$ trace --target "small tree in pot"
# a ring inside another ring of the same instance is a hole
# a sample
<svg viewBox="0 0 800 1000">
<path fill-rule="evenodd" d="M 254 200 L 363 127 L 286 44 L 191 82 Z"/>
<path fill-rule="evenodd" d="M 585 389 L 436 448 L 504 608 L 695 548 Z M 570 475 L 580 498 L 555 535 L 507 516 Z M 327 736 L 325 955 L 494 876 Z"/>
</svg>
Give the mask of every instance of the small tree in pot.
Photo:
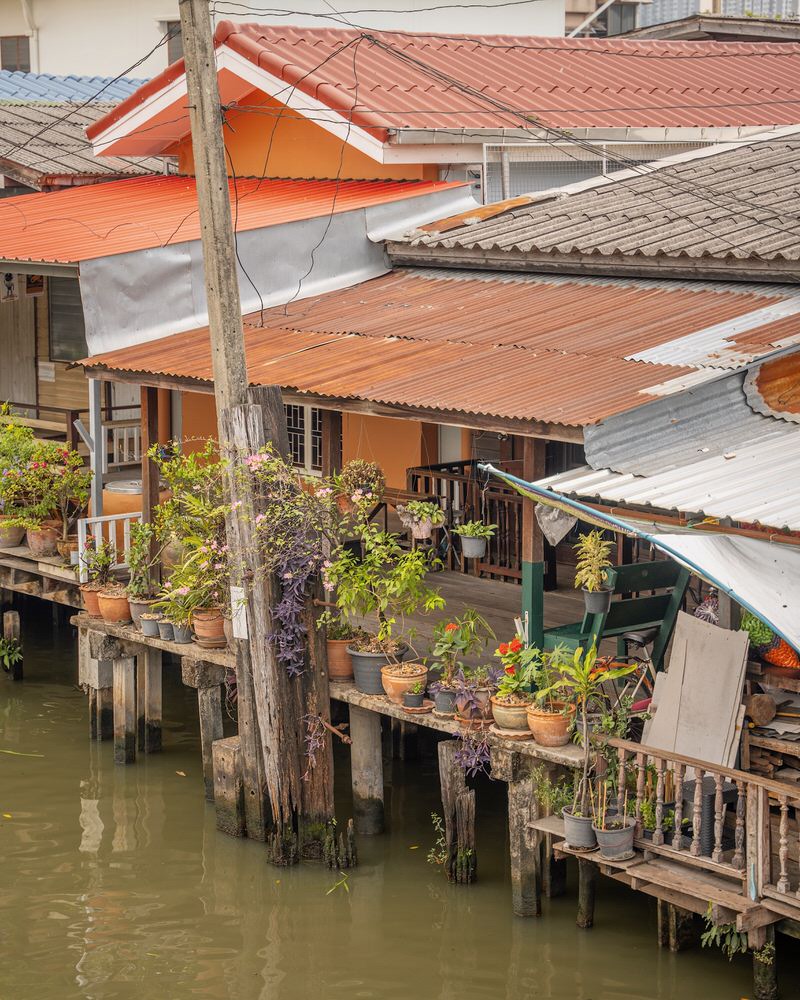
<svg viewBox="0 0 800 1000">
<path fill-rule="evenodd" d="M 574 547 L 578 555 L 574 586 L 582 588 L 587 612 L 594 614 L 606 612 L 610 605 L 612 590 L 606 586 L 606 570 L 613 566 L 609 558 L 614 543 L 605 539 L 599 530 L 594 530 L 585 535 L 580 535 L 578 543 Z"/>
<path fill-rule="evenodd" d="M 434 627 L 432 654 L 434 658 L 431 669 L 437 674 L 437 678 L 429 688 L 435 699 L 435 710 L 441 715 L 450 715 L 454 714 L 458 672 L 464 668 L 463 658 L 475 653 L 486 646 L 487 642 L 495 639 L 495 635 L 485 618 L 473 609 L 466 609 L 462 616 L 440 622 Z"/>
<path fill-rule="evenodd" d="M 129 573 L 129 581 L 126 588 L 130 604 L 131 616 L 137 628 L 141 628 L 141 615 L 148 610 L 156 596 L 156 588 L 153 582 L 153 570 L 160 560 L 162 547 L 155 544 L 156 535 L 154 525 L 148 522 L 137 521 L 130 524 L 130 541 L 127 557 Z"/>
</svg>

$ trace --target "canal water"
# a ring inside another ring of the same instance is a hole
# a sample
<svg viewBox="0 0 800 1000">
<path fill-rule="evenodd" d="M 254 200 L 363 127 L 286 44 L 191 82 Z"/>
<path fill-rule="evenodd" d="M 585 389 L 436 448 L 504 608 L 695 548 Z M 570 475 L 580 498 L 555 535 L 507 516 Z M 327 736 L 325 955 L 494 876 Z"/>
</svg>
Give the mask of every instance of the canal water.
<svg viewBox="0 0 800 1000">
<path fill-rule="evenodd" d="M 511 916 L 503 786 L 486 781 L 478 787 L 478 884 L 454 888 L 425 860 L 434 840 L 429 814 L 440 807 L 434 761 L 395 762 L 387 776 L 387 806 L 392 835 L 359 841 L 361 864 L 345 876 L 311 864 L 283 871 L 266 864 L 262 846 L 216 833 L 212 807 L 204 803 L 194 691 L 182 687 L 177 668 L 166 668 L 164 752 L 126 768 L 113 765 L 111 744 L 89 743 L 86 699 L 76 686 L 75 638 L 64 617 L 54 624 L 50 608 L 30 600 L 22 605 L 26 680 L 18 685 L 0 677 L 0 1000 L 109 1000 L 119 998 L 259 1000 L 484 1000 L 620 1000 L 624 998 L 729 1000 L 750 995 L 750 961 L 727 962 L 719 953 L 699 950 L 674 956 L 657 948 L 654 904 L 605 879 L 599 884 L 595 929 L 581 932 L 575 926 L 575 894 L 546 902 L 543 920 L 524 920 Z M 782 944 L 781 968 L 784 998 L 799 997 L 800 968 Z M 347 756 L 336 763 L 340 817 L 349 816 Z"/>
</svg>

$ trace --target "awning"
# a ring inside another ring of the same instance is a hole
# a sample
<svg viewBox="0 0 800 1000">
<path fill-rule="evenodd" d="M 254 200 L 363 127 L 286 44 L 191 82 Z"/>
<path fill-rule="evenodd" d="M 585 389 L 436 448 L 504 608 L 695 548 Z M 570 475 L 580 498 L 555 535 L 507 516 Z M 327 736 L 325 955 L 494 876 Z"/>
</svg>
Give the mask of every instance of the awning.
<svg viewBox="0 0 800 1000">
<path fill-rule="evenodd" d="M 725 534 L 707 534 L 698 529 L 670 529 L 656 523 L 643 524 L 633 519 L 608 515 L 538 484 L 525 481 L 489 465 L 481 466 L 533 501 L 565 510 L 582 520 L 608 529 L 644 539 L 759 617 L 796 650 L 800 649 L 800 547 Z"/>
</svg>

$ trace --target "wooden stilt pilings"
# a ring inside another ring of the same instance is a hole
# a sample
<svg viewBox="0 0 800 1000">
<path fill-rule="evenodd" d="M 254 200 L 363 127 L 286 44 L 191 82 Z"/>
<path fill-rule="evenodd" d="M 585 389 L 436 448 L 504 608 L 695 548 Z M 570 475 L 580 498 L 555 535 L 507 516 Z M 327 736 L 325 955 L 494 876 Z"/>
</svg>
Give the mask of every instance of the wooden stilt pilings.
<svg viewBox="0 0 800 1000">
<path fill-rule="evenodd" d="M 116 764 L 132 764 L 136 758 L 136 728 L 135 705 L 136 696 L 135 681 L 135 657 L 115 657 L 113 661 L 113 709 L 114 731 L 114 760 Z"/>
<path fill-rule="evenodd" d="M 678 952 L 696 945 L 698 941 L 697 919 L 694 913 L 664 900 L 657 900 L 658 942 L 661 947 L 668 947 L 671 952 Z"/>
<path fill-rule="evenodd" d="M 214 786 L 214 798 L 217 829 L 231 836 L 242 837 L 248 832 L 246 826 L 241 744 L 240 736 L 214 740 L 212 747 Z"/>
<path fill-rule="evenodd" d="M 459 884 L 469 884 L 477 878 L 477 857 L 475 839 L 475 791 L 467 788 L 463 768 L 454 760 L 457 749 L 456 740 L 445 740 L 438 744 L 439 767 L 445 831 L 446 853 L 445 870 L 449 881 Z"/>
<path fill-rule="evenodd" d="M 590 860 L 578 858 L 578 903 L 577 924 L 579 928 L 587 929 L 593 927 L 595 902 L 596 885 L 598 873 L 597 866 Z"/>
<path fill-rule="evenodd" d="M 225 679 L 225 668 L 220 665 L 186 657 L 181 662 L 182 680 L 184 684 L 197 690 L 205 796 L 208 801 L 214 801 L 213 743 L 223 738 L 222 705 L 222 697 L 221 686 Z"/>
<path fill-rule="evenodd" d="M 777 971 L 777 957 L 775 947 L 775 928 L 773 924 L 764 928 L 763 944 L 752 952 L 753 962 L 753 968 L 754 1000 L 778 1000 L 779 994 Z"/>
<path fill-rule="evenodd" d="M 19 613 L 15 610 L 11 610 L 3 613 L 3 639 L 15 641 L 19 644 L 21 635 L 20 628 L 20 618 Z M 23 662 L 20 658 L 18 662 L 11 664 L 9 671 L 11 680 L 16 682 L 23 680 Z"/>
<path fill-rule="evenodd" d="M 380 716 L 376 713 L 351 705 L 350 710 L 351 762 L 353 805 L 356 834 L 377 835 L 384 831 L 384 799 L 383 760 Z"/>
</svg>

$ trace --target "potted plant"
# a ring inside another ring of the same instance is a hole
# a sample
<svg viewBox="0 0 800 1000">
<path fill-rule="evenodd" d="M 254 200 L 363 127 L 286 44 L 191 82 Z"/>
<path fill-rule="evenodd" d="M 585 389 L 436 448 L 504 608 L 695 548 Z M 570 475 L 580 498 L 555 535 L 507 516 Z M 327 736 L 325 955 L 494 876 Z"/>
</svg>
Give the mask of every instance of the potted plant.
<svg viewBox="0 0 800 1000">
<path fill-rule="evenodd" d="M 113 569 L 116 563 L 116 549 L 113 543 L 104 539 L 96 539 L 91 537 L 86 540 L 77 569 L 79 572 L 81 565 L 86 571 L 89 580 L 80 586 L 86 612 L 92 617 L 102 617 L 98 599 L 98 593 L 111 583 Z"/>
<path fill-rule="evenodd" d="M 405 708 L 421 708 L 423 705 L 426 686 L 424 680 L 417 680 L 403 693 L 403 704 Z"/>
<path fill-rule="evenodd" d="M 0 548 L 11 548 L 21 545 L 25 534 L 24 511 L 29 499 L 24 493 L 25 471 L 36 446 L 36 440 L 32 429 L 16 422 L 10 414 L 7 404 L 0 406 L 0 512 Z"/>
<path fill-rule="evenodd" d="M 159 637 L 160 634 L 158 624 L 162 617 L 161 613 L 149 612 L 143 612 L 140 616 L 140 627 L 143 634 L 149 637 Z"/>
<path fill-rule="evenodd" d="M 555 697 L 560 690 L 557 686 L 561 669 L 566 660 L 566 648 L 560 645 L 555 650 L 543 653 L 536 669 L 535 683 L 539 689 L 535 694 L 534 701 L 526 710 L 528 725 L 536 742 L 543 746 L 556 747 L 566 745 L 570 738 L 569 732 L 575 718 L 576 706 L 569 697 Z"/>
<path fill-rule="evenodd" d="M 457 710 L 457 722 L 483 725 L 492 720 L 492 710 L 491 697 L 496 688 L 499 668 L 481 665 L 473 667 L 463 667 L 457 672 L 455 680 L 455 702 Z"/>
<path fill-rule="evenodd" d="M 494 535 L 497 529 L 497 524 L 486 524 L 481 521 L 469 521 L 457 526 L 452 530 L 460 539 L 463 558 L 474 559 L 483 558 L 486 553 L 488 542 Z"/>
<path fill-rule="evenodd" d="M 589 710 L 597 703 L 603 704 L 602 685 L 627 675 L 637 668 L 634 663 L 604 670 L 598 667 L 595 643 L 586 651 L 582 646 L 575 649 L 571 658 L 563 647 L 557 647 L 550 662 L 551 672 L 549 685 L 537 693 L 537 698 L 550 699 L 555 694 L 561 694 L 572 708 L 578 710 L 581 722 L 575 738 L 583 750 L 582 768 L 574 787 L 573 805 L 562 812 L 565 824 L 565 839 L 569 846 L 578 849 L 593 849 L 596 843 L 590 810 L 592 789 L 591 784 L 593 772 L 592 757 L 592 746 L 589 728 Z"/>
<path fill-rule="evenodd" d="M 456 698 L 457 676 L 464 666 L 462 658 L 473 654 L 484 647 L 489 639 L 494 639 L 495 635 L 485 618 L 473 609 L 466 609 L 462 616 L 438 622 L 434 628 L 432 653 L 434 660 L 430 668 L 436 680 L 428 687 L 434 698 L 434 711 L 441 716 L 453 716 L 456 710 Z"/>
<path fill-rule="evenodd" d="M 399 662 L 387 664 L 381 668 L 381 681 L 383 689 L 391 702 L 402 706 L 405 692 L 420 683 L 425 686 L 427 679 L 427 667 L 423 664 L 415 662 Z"/>
<path fill-rule="evenodd" d="M 334 487 L 336 491 L 340 508 L 343 512 L 354 512 L 362 501 L 369 501 L 373 506 L 382 499 L 385 488 L 385 477 L 379 465 L 362 459 L 354 459 L 344 464 L 342 469 L 333 479 Z"/>
<path fill-rule="evenodd" d="M 398 505 L 397 512 L 404 527 L 410 530 L 413 540 L 424 540 L 431 538 L 433 526 L 444 525 L 445 515 L 438 503 L 420 500 L 412 500 L 403 505 Z"/>
<path fill-rule="evenodd" d="M 336 681 L 353 680 L 353 668 L 351 655 L 348 651 L 348 647 L 357 639 L 363 637 L 364 630 L 352 625 L 339 615 L 326 611 L 319 618 L 317 622 L 317 628 L 325 628 L 328 670 L 329 678 Z"/>
<path fill-rule="evenodd" d="M 503 671 L 496 691 L 491 698 L 492 710 L 495 721 L 498 728 L 513 731 L 525 731 L 529 729 L 527 715 L 527 709 L 533 702 L 532 686 L 535 680 L 537 670 L 541 663 L 542 654 L 538 648 L 524 645 L 523 636 L 517 635 L 509 642 L 500 644 L 494 655 L 499 658 Z"/>
<path fill-rule="evenodd" d="M 141 630 L 141 615 L 150 608 L 156 598 L 152 572 L 160 559 L 160 549 L 155 549 L 155 527 L 151 523 L 139 521 L 130 525 L 130 541 L 127 557 L 129 580 L 126 588 L 129 601 L 131 617 L 135 626 Z"/>
<path fill-rule="evenodd" d="M 425 578 L 429 564 L 423 552 L 403 550 L 398 535 L 381 530 L 377 523 L 369 520 L 367 503 L 357 504 L 355 527 L 362 544 L 362 554 L 360 558 L 350 549 L 341 544 L 323 569 L 323 584 L 329 592 L 335 591 L 337 605 L 348 620 L 375 616 L 378 626 L 377 635 L 365 633 L 354 640 L 347 649 L 351 656 L 356 687 L 365 694 L 383 694 L 381 667 L 404 660 L 409 647 L 401 636 L 400 626 L 407 615 L 420 611 L 427 613 L 442 607 L 444 602 L 438 592 L 425 585 Z"/>
<path fill-rule="evenodd" d="M 606 570 L 611 568 L 612 564 L 609 558 L 613 545 L 611 541 L 604 539 L 600 530 L 594 530 L 585 535 L 581 534 L 578 542 L 574 547 L 578 557 L 574 584 L 576 588 L 581 587 L 583 592 L 586 611 L 591 614 L 605 613 L 609 609 L 613 590 L 606 586 Z"/>
<path fill-rule="evenodd" d="M 592 827 L 602 858 L 611 861 L 621 861 L 631 859 L 634 855 L 633 845 L 636 822 L 634 817 L 628 815 L 628 798 L 626 789 L 620 812 L 619 808 L 612 813 L 608 811 L 607 805 L 609 785 L 605 781 L 598 791 L 595 815 Z"/>
</svg>

